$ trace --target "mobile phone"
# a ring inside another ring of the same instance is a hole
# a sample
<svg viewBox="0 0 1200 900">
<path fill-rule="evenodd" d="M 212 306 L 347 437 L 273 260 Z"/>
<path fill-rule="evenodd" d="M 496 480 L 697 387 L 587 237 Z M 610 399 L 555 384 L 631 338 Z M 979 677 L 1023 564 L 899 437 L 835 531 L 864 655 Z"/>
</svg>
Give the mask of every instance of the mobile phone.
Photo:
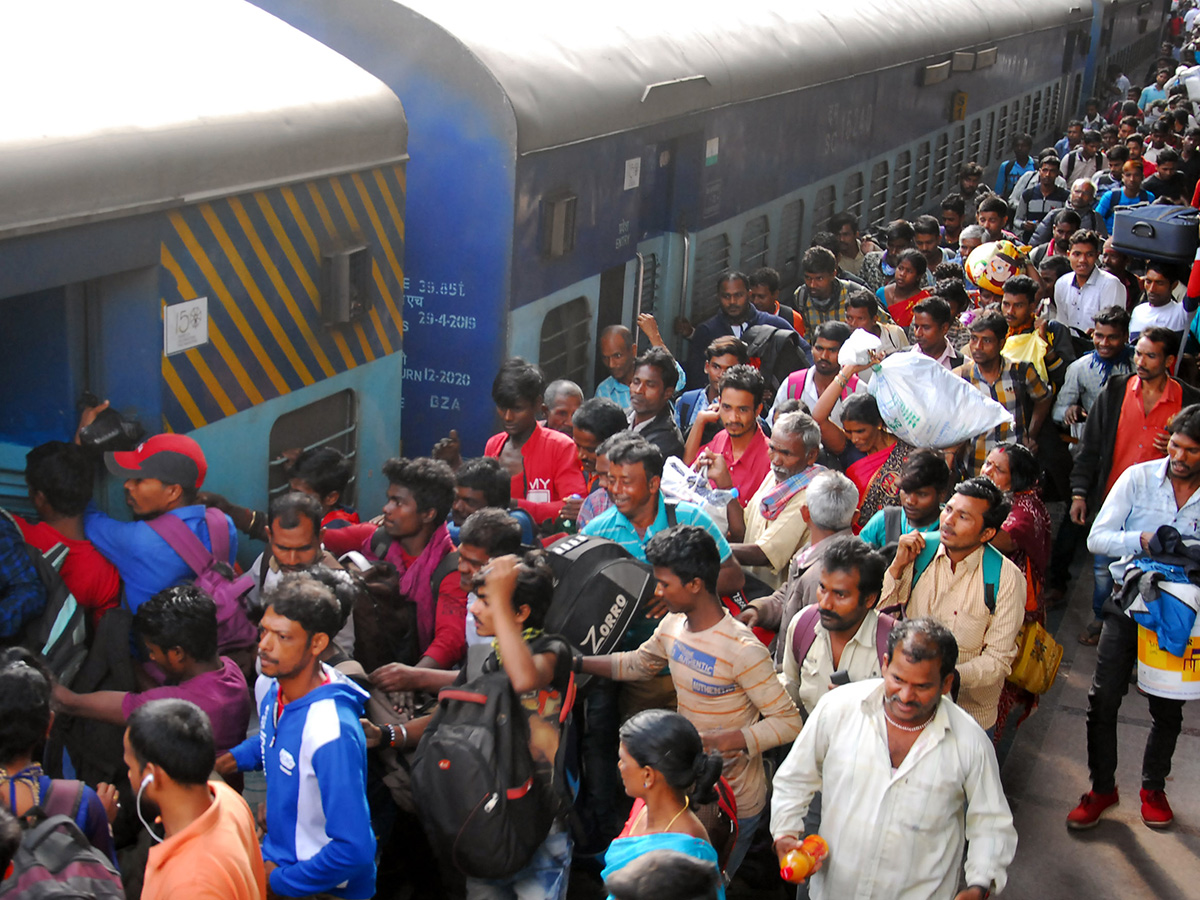
<svg viewBox="0 0 1200 900">
<path fill-rule="evenodd" d="M 849 672 L 844 670 L 837 670 L 830 677 L 830 682 L 836 686 L 842 686 L 851 682 L 851 680 Z"/>
</svg>

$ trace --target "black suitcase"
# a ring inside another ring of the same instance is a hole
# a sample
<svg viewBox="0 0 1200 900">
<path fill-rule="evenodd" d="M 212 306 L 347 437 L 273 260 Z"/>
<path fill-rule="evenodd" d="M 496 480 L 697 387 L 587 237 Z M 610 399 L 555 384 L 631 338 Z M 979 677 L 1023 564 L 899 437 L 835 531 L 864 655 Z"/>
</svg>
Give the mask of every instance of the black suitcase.
<svg viewBox="0 0 1200 900">
<path fill-rule="evenodd" d="M 1200 211 L 1194 208 L 1157 204 L 1140 204 L 1133 206 L 1118 208 L 1115 212 L 1112 240 L 1114 248 L 1131 256 L 1185 264 L 1191 264 L 1195 258 L 1200 236 Z"/>
</svg>

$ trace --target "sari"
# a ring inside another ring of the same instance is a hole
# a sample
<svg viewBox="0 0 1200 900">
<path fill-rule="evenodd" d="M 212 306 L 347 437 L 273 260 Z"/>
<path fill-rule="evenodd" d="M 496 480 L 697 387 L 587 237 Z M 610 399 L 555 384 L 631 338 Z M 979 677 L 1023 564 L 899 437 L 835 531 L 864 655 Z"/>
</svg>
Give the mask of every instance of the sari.
<svg viewBox="0 0 1200 900">
<path fill-rule="evenodd" d="M 1001 527 L 1017 546 L 1006 555 L 1025 573 L 1027 584 L 1027 601 L 1024 622 L 1044 624 L 1046 615 L 1043 593 L 1046 572 L 1051 552 L 1051 519 L 1038 490 L 1033 489 L 1012 494 L 1012 510 Z M 1024 707 L 1014 727 L 1019 727 L 1038 705 L 1038 696 L 1005 681 L 998 705 L 998 714 L 994 734 L 994 742 L 998 746 L 1010 713 L 1018 704 Z"/>
<path fill-rule="evenodd" d="M 612 841 L 604 856 L 605 866 L 600 876 L 606 879 L 645 853 L 661 850 L 676 851 L 712 863 L 719 876 L 717 853 L 709 842 L 686 834 L 675 832 L 662 832 L 633 837 L 620 836 Z M 718 886 L 718 900 L 725 900 L 723 877 Z"/>
<path fill-rule="evenodd" d="M 877 512 L 886 505 L 897 505 L 901 467 L 915 448 L 898 439 L 894 444 L 863 457 L 846 468 L 845 473 L 859 489 L 860 498 L 859 511 L 859 521 L 865 524 Z"/>
</svg>

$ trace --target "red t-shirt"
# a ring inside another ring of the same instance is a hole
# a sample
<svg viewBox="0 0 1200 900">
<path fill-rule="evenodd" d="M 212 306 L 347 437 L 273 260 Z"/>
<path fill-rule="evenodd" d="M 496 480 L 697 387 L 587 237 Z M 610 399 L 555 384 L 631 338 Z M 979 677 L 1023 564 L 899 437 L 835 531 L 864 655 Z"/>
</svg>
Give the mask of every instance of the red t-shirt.
<svg viewBox="0 0 1200 900">
<path fill-rule="evenodd" d="M 31 524 L 14 515 L 27 543 L 44 552 L 59 543 L 66 544 L 68 551 L 61 572 L 62 579 L 79 604 L 88 610 L 93 626 L 106 611 L 118 607 L 121 583 L 117 568 L 97 550 L 90 541 L 68 539 L 51 526 L 45 523 Z"/>
<path fill-rule="evenodd" d="M 767 441 L 760 428 L 756 428 L 755 434 L 749 445 L 738 460 L 734 462 L 732 443 L 727 432 L 723 429 L 706 445 L 700 450 L 708 449 L 723 456 L 731 476 L 732 482 L 738 491 L 738 501 L 744 509 L 756 492 L 770 470 L 770 461 Z"/>
<path fill-rule="evenodd" d="M 422 651 L 422 655 L 431 657 L 440 668 L 450 669 L 464 657 L 466 649 L 466 620 L 468 600 L 467 592 L 462 589 L 459 572 L 455 569 L 443 577 L 437 587 L 434 633 L 433 641 Z M 396 546 L 407 567 L 413 565 L 417 559 Z"/>
<path fill-rule="evenodd" d="M 1153 447 L 1155 437 L 1164 431 L 1168 422 L 1182 407 L 1182 391 L 1179 383 L 1172 378 L 1168 378 L 1166 386 L 1150 413 L 1146 414 L 1142 397 L 1142 384 L 1140 378 L 1134 374 L 1127 382 L 1116 430 L 1111 468 L 1104 493 L 1106 497 L 1119 476 L 1131 465 L 1163 458 L 1163 454 Z"/>
<path fill-rule="evenodd" d="M 584 497 L 587 492 L 574 441 L 562 433 L 535 424 L 534 430 L 521 449 L 523 460 L 523 471 L 512 477 L 511 494 L 521 508 L 529 512 L 537 525 L 556 518 L 560 513 L 564 500 L 574 494 Z M 498 459 L 509 435 L 503 432 L 490 437 L 485 446 L 485 455 Z"/>
</svg>

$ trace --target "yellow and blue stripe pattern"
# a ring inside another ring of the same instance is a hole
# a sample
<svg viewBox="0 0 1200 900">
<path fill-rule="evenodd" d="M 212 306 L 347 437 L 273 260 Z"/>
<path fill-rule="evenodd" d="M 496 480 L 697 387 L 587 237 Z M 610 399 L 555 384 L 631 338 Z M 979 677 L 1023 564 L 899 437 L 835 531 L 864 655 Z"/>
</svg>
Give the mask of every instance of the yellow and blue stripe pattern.
<svg viewBox="0 0 1200 900">
<path fill-rule="evenodd" d="M 400 350 L 402 335 L 405 170 L 402 165 L 334 177 L 197 204 L 172 211 L 161 248 L 161 287 L 164 306 L 203 296 L 208 297 L 208 344 L 162 359 L 164 430 L 187 432 Z M 371 272 L 367 314 L 349 325 L 326 326 L 321 318 L 319 291 L 322 253 L 357 245 L 369 247 Z"/>
</svg>

